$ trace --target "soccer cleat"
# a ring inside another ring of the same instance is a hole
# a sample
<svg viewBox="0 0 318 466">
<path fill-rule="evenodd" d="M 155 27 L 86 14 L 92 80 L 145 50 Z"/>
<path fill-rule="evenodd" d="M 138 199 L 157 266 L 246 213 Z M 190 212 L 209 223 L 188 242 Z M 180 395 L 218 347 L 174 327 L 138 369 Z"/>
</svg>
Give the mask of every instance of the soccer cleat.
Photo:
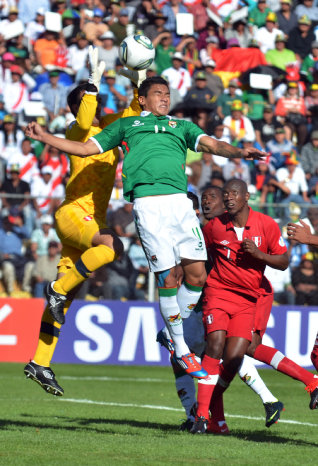
<svg viewBox="0 0 318 466">
<path fill-rule="evenodd" d="M 208 377 L 208 374 L 204 368 L 199 364 L 195 358 L 195 357 L 194 353 L 189 353 L 180 357 L 176 357 L 175 352 L 172 357 L 172 361 L 177 364 L 188 374 L 194 378 L 203 379 Z"/>
<path fill-rule="evenodd" d="M 227 425 L 225 420 L 217 422 L 218 421 L 213 421 L 213 419 L 209 419 L 207 426 L 207 433 L 217 434 L 222 435 L 228 435 L 231 433 L 230 432 Z"/>
<path fill-rule="evenodd" d="M 64 392 L 63 388 L 58 384 L 55 378 L 55 374 L 50 367 L 45 367 L 37 364 L 33 362 L 29 362 L 24 368 L 24 373 L 26 377 L 31 379 L 38 383 L 46 392 L 56 396 L 63 396 Z"/>
<path fill-rule="evenodd" d="M 281 411 L 285 410 L 284 409 L 284 406 L 282 402 L 278 401 L 274 402 L 270 402 L 264 403 L 264 406 L 266 414 L 266 419 L 265 426 L 269 428 L 272 425 L 277 422 L 280 418 Z"/>
<path fill-rule="evenodd" d="M 183 432 L 186 431 L 190 432 L 193 426 L 194 422 L 194 420 L 190 418 L 188 418 L 180 425 L 179 430 Z"/>
<path fill-rule="evenodd" d="M 61 294 L 56 292 L 53 287 L 54 282 L 52 282 L 47 284 L 44 291 L 48 304 L 49 311 L 54 320 L 58 323 L 62 325 L 65 323 L 64 307 L 67 297 Z"/>
<path fill-rule="evenodd" d="M 192 427 L 190 431 L 191 434 L 203 434 L 207 432 L 207 429 L 208 421 L 205 417 L 201 416 L 198 417 L 197 416 Z"/>
<path fill-rule="evenodd" d="M 309 393 L 311 398 L 309 406 L 310 409 L 318 409 L 318 378 L 316 375 L 313 380 L 310 384 L 305 387 L 305 390 Z"/>
<path fill-rule="evenodd" d="M 159 331 L 157 335 L 156 341 L 160 343 L 161 346 L 163 346 L 170 352 L 171 356 L 174 354 L 175 349 L 174 344 L 172 339 L 167 338 L 163 330 L 163 329 Z"/>
</svg>

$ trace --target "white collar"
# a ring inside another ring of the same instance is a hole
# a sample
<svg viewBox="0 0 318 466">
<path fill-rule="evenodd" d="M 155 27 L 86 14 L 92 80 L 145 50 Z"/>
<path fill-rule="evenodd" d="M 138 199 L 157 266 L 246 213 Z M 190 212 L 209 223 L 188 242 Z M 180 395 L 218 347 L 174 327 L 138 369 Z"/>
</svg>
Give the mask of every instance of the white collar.
<svg viewBox="0 0 318 466">
<path fill-rule="evenodd" d="M 151 112 L 147 111 L 142 111 L 140 114 L 141 117 L 145 117 L 151 114 Z M 169 119 L 171 119 L 173 118 L 169 115 L 167 115 L 165 116 Z"/>
</svg>

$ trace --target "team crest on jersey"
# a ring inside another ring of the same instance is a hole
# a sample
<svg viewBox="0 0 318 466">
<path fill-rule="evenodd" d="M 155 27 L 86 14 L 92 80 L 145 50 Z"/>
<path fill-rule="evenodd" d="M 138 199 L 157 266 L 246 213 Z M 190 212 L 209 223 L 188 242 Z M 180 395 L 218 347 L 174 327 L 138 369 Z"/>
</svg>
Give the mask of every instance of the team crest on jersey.
<svg viewBox="0 0 318 466">
<path fill-rule="evenodd" d="M 177 124 L 177 122 L 175 121 L 169 121 L 168 124 L 171 128 L 176 128 Z"/>
<path fill-rule="evenodd" d="M 285 243 L 285 242 L 282 236 L 280 236 L 279 241 L 279 245 L 282 247 L 286 246 Z"/>
<path fill-rule="evenodd" d="M 84 218 L 85 221 L 89 221 L 93 220 L 93 217 L 89 215 L 85 217 Z"/>
<path fill-rule="evenodd" d="M 154 262 L 158 261 L 157 260 L 157 259 L 156 255 L 152 255 L 151 257 L 151 261 Z"/>
<path fill-rule="evenodd" d="M 257 237 L 252 237 L 252 240 L 258 248 L 262 244 L 261 237 L 255 236 Z"/>
<path fill-rule="evenodd" d="M 220 244 L 224 245 L 224 246 L 230 243 L 228 242 L 230 241 L 224 240 L 220 242 Z"/>
</svg>

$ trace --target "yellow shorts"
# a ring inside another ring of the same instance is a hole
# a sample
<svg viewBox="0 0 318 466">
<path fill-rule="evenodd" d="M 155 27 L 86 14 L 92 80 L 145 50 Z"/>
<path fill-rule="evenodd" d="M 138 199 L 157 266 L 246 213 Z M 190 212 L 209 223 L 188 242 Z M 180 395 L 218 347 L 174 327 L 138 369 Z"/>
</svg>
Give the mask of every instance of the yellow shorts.
<svg viewBox="0 0 318 466">
<path fill-rule="evenodd" d="M 108 228 L 104 219 L 98 218 L 88 214 L 81 208 L 72 204 L 62 205 L 55 214 L 56 224 L 56 231 L 62 243 L 62 247 L 61 258 L 58 265 L 58 273 L 65 273 L 79 258 L 84 251 L 92 247 L 92 240 L 94 236 L 99 230 Z"/>
</svg>

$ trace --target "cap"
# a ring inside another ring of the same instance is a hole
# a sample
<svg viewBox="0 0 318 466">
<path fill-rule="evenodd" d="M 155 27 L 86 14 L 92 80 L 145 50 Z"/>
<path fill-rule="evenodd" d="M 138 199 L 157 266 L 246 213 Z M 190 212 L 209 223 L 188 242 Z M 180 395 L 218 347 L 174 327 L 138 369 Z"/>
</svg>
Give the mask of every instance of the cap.
<svg viewBox="0 0 318 466">
<path fill-rule="evenodd" d="M 214 68 L 216 67 L 216 63 L 213 59 L 209 59 L 209 61 L 208 59 L 205 65 L 205 67 L 210 67 Z"/>
<path fill-rule="evenodd" d="M 306 253 L 301 256 L 301 260 L 302 262 L 306 260 L 308 261 L 312 261 L 314 260 L 314 256 L 313 252 L 308 252 Z M 301 213 L 301 209 L 298 210 L 300 210 L 299 214 Z"/>
<path fill-rule="evenodd" d="M 230 80 L 228 84 L 228 87 L 233 87 L 238 88 L 239 86 L 237 81 L 235 80 Z"/>
<path fill-rule="evenodd" d="M 17 7 L 13 6 L 11 8 L 10 6 L 9 13 L 10 14 L 18 14 L 19 11 Z"/>
<path fill-rule="evenodd" d="M 53 168 L 49 165 L 47 165 L 41 168 L 41 174 L 48 174 L 52 175 L 53 173 Z"/>
<path fill-rule="evenodd" d="M 227 42 L 227 48 L 234 47 L 240 47 L 240 45 L 238 39 L 233 37 L 234 38 L 230 38 Z"/>
<path fill-rule="evenodd" d="M 311 134 L 311 139 L 318 139 L 318 130 L 314 130 Z"/>
<path fill-rule="evenodd" d="M 75 18 L 75 15 L 72 9 L 66 9 L 62 14 L 62 19 L 71 19 Z"/>
<path fill-rule="evenodd" d="M 37 9 L 36 12 L 37 15 L 41 15 L 44 16 L 45 14 L 45 9 L 42 7 L 41 7 Z"/>
<path fill-rule="evenodd" d="M 182 61 L 183 61 L 183 55 L 179 52 L 175 52 L 172 57 L 173 61 L 175 59 Z"/>
<path fill-rule="evenodd" d="M 283 126 L 279 126 L 275 128 L 275 134 L 285 134 L 285 130 Z"/>
<path fill-rule="evenodd" d="M 264 107 L 263 112 L 273 112 L 273 109 L 271 105 L 269 104 L 265 104 Z"/>
<path fill-rule="evenodd" d="M 129 16 L 129 10 L 126 8 L 124 8 L 120 10 L 119 15 L 120 16 Z"/>
<path fill-rule="evenodd" d="M 105 72 L 105 77 L 108 78 L 116 78 L 116 71 L 112 69 L 110 69 Z"/>
<path fill-rule="evenodd" d="M 24 71 L 20 66 L 16 65 L 12 65 L 10 68 L 11 73 L 14 74 L 18 74 L 22 76 L 24 72 Z"/>
<path fill-rule="evenodd" d="M 57 248 L 59 247 L 59 243 L 55 241 L 50 241 L 48 244 L 48 248 L 52 247 Z"/>
<path fill-rule="evenodd" d="M 273 22 L 277 22 L 277 15 L 273 12 L 269 12 L 266 17 L 266 21 Z"/>
<path fill-rule="evenodd" d="M 206 38 L 206 42 L 208 43 L 212 43 L 219 44 L 219 38 L 216 36 L 209 36 Z"/>
<path fill-rule="evenodd" d="M 13 116 L 9 114 L 8 114 L 4 116 L 3 121 L 5 123 L 15 123 L 15 119 L 14 116 Z"/>
<path fill-rule="evenodd" d="M 111 0 L 110 3 L 110 4 L 114 4 L 119 5 L 120 4 L 120 0 Z"/>
<path fill-rule="evenodd" d="M 314 91 L 318 90 L 318 84 L 316 83 L 312 84 L 311 83 L 310 89 L 311 91 L 315 90 Z"/>
<path fill-rule="evenodd" d="M 81 31 L 82 32 L 78 32 L 76 35 L 76 40 L 84 39 L 87 40 L 87 36 L 86 36 L 85 32 Z"/>
<path fill-rule="evenodd" d="M 205 73 L 201 71 L 202 72 L 198 72 L 195 76 L 195 80 L 206 80 L 206 75 Z"/>
<path fill-rule="evenodd" d="M 285 160 L 285 164 L 288 165 L 298 165 L 299 163 L 298 159 L 297 158 L 297 154 L 295 150 L 292 150 L 288 153 L 282 154 L 286 156 Z"/>
<path fill-rule="evenodd" d="M 316 40 L 317 41 L 313 41 L 311 44 L 311 48 L 318 48 L 318 41 Z"/>
<path fill-rule="evenodd" d="M 287 40 L 285 35 L 283 34 L 278 34 L 275 39 L 275 43 L 280 42 L 286 42 Z"/>
<path fill-rule="evenodd" d="M 93 11 L 93 16 L 98 17 L 102 17 L 104 16 L 104 12 L 99 8 L 95 8 Z"/>
<path fill-rule="evenodd" d="M 57 70 L 53 70 L 49 72 L 49 77 L 55 77 L 59 76 L 59 71 Z"/>
<path fill-rule="evenodd" d="M 298 88 L 298 83 L 294 81 L 289 81 L 287 85 L 288 88 Z"/>
<path fill-rule="evenodd" d="M 155 16 L 154 14 L 154 19 L 162 19 L 166 21 L 167 20 L 167 16 L 166 16 L 160 11 L 156 11 Z"/>
<path fill-rule="evenodd" d="M 46 126 L 47 122 L 46 124 L 46 120 L 45 117 L 41 116 L 40 116 L 36 118 L 36 122 L 41 126 Z"/>
<path fill-rule="evenodd" d="M 98 38 L 102 40 L 104 39 L 108 39 L 115 40 L 115 37 L 112 31 L 106 31 Z"/>
<path fill-rule="evenodd" d="M 258 39 L 252 38 L 249 43 L 248 46 L 249 47 L 255 48 L 259 48 L 260 46 L 257 40 Z"/>
<path fill-rule="evenodd" d="M 234 100 L 231 105 L 231 110 L 237 110 L 242 111 L 243 109 L 243 103 L 239 100 Z"/>
<path fill-rule="evenodd" d="M 53 225 L 53 217 L 51 215 L 47 214 L 41 216 L 40 221 L 41 225 L 46 224 Z"/>
<path fill-rule="evenodd" d="M 301 16 L 298 20 L 298 23 L 301 24 L 311 25 L 311 21 L 309 17 L 306 15 Z"/>
<path fill-rule="evenodd" d="M 15 58 L 13 54 L 9 52 L 7 52 L 2 55 L 2 61 L 15 61 Z"/>
<path fill-rule="evenodd" d="M 14 163 L 9 166 L 9 170 L 10 172 L 14 172 L 19 173 L 20 171 L 20 167 L 18 163 Z"/>
<path fill-rule="evenodd" d="M 281 0 L 281 3 L 286 3 L 290 5 L 292 5 L 292 0 Z"/>
</svg>

